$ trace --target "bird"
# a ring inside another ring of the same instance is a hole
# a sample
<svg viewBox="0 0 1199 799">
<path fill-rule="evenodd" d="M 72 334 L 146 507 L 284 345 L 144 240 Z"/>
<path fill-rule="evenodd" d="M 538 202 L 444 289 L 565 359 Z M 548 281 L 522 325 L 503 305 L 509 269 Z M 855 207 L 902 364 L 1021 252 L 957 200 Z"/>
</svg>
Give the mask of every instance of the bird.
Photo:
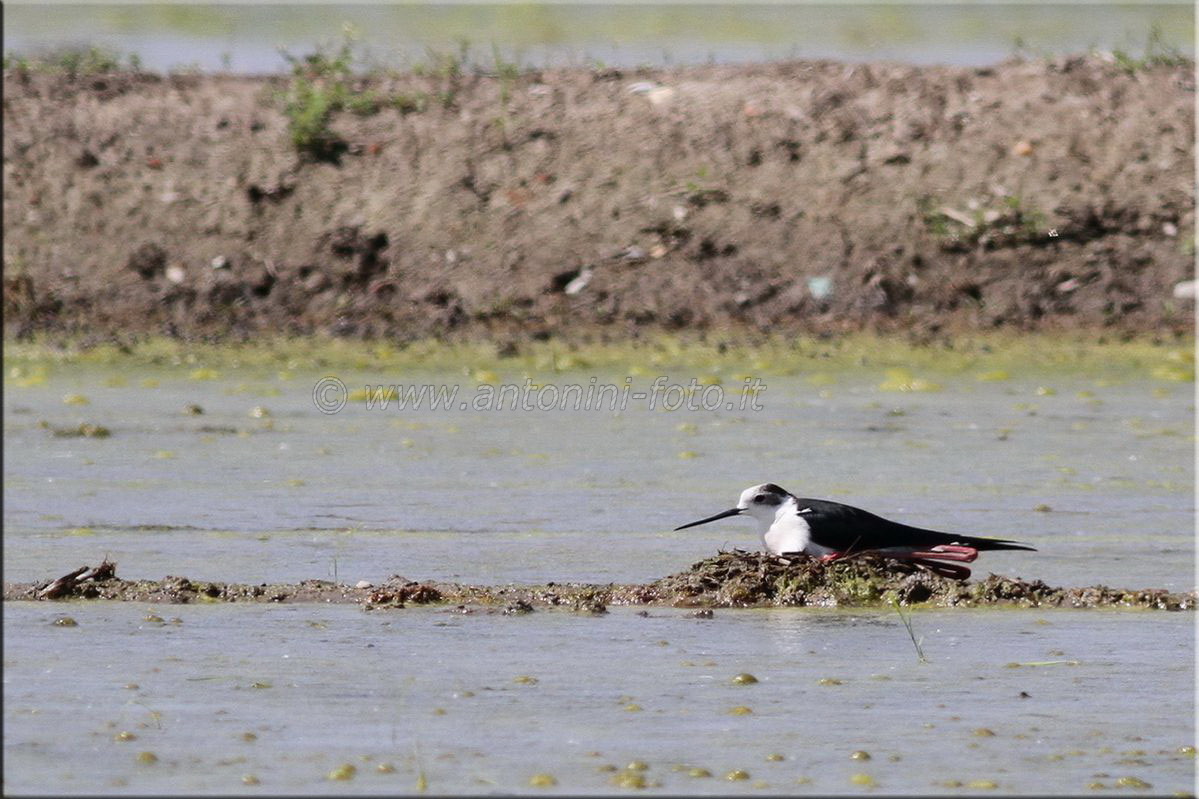
<svg viewBox="0 0 1199 799">
<path fill-rule="evenodd" d="M 876 552 L 888 557 L 912 561 L 944 576 L 965 580 L 971 573 L 967 567 L 938 561 L 973 562 L 982 550 L 1019 550 L 1036 551 L 1034 547 L 1013 540 L 962 535 L 919 528 L 886 519 L 865 510 L 833 501 L 797 497 L 772 482 L 745 488 L 735 507 L 706 518 L 676 527 L 676 531 L 743 514 L 751 516 L 758 521 L 764 549 L 774 556 L 807 555 L 830 561 L 865 552 Z"/>
</svg>

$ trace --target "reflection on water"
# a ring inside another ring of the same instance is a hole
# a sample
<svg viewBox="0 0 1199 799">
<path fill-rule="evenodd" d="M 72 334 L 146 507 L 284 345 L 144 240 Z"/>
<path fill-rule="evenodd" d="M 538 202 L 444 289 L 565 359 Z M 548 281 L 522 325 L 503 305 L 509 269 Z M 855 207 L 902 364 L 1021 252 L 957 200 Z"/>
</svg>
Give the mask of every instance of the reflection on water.
<svg viewBox="0 0 1199 799">
<path fill-rule="evenodd" d="M 1160 30 L 1162 44 L 1191 53 L 1194 48 L 1194 8 L 1188 4 L 1065 5 L 968 3 L 957 5 L 651 5 L 594 6 L 569 4 L 289 6 L 160 4 L 55 6 L 53 14 L 38 5 L 4 4 L 5 49 L 19 52 L 93 42 L 140 55 L 145 66 L 155 69 L 194 65 L 207 70 L 230 68 L 242 72 L 275 72 L 285 67 L 277 48 L 298 52 L 339 40 L 344 22 L 353 25 L 374 62 L 399 65 L 427 60 L 429 48 L 448 52 L 467 39 L 484 65 L 493 63 L 493 46 L 506 58 L 526 65 L 603 63 L 621 65 L 751 61 L 782 58 L 888 59 L 917 63 L 990 64 L 1023 49 L 1034 54 L 1084 52 L 1094 47 L 1142 52 L 1152 29 Z"/>
</svg>

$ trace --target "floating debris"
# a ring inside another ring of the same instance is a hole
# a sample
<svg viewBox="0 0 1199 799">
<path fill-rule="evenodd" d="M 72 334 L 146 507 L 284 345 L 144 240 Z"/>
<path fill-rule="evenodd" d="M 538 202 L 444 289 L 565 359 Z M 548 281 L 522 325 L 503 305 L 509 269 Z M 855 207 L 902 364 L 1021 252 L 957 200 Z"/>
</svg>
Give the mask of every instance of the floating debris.
<svg viewBox="0 0 1199 799">
<path fill-rule="evenodd" d="M 101 439 L 110 437 L 111 433 L 110 429 L 102 425 L 86 422 L 82 422 L 73 427 L 51 427 L 50 429 L 53 436 L 60 438 L 73 438 L 77 437 L 86 438 L 94 438 Z"/>
<path fill-rule="evenodd" d="M 611 777 L 611 782 L 618 787 L 624 788 L 641 789 L 649 787 L 649 784 L 644 775 L 639 772 L 626 770 L 618 772 Z"/>
<path fill-rule="evenodd" d="M 1008 668 L 1033 667 L 1040 667 L 1061 665 L 1072 666 L 1076 666 L 1080 665 L 1080 661 L 1076 660 L 1055 660 L 1052 661 L 1016 662 L 1007 663 L 1005 667 Z"/>
<path fill-rule="evenodd" d="M 1117 787 L 1139 789 L 1143 790 L 1152 788 L 1153 785 L 1135 776 L 1125 776 L 1117 779 L 1115 784 Z"/>
<path fill-rule="evenodd" d="M 339 766 L 328 773 L 328 779 L 334 781 L 344 781 L 352 779 L 358 771 L 355 765 L 346 763 Z"/>
</svg>

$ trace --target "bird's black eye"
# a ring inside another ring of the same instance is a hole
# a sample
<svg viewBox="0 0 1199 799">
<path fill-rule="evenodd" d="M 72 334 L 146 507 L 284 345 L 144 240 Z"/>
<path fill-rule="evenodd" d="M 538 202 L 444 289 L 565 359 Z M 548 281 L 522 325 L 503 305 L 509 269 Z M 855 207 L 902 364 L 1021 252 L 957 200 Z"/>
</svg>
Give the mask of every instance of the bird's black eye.
<svg viewBox="0 0 1199 799">
<path fill-rule="evenodd" d="M 765 494 L 758 494 L 753 498 L 753 502 L 757 503 L 761 503 L 765 501 Z"/>
</svg>

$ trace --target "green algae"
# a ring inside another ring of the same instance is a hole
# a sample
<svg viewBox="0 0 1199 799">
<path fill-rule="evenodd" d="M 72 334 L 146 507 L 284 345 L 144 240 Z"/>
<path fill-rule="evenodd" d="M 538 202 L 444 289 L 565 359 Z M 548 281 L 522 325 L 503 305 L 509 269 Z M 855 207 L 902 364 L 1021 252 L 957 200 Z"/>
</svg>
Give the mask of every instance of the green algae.
<svg viewBox="0 0 1199 799">
<path fill-rule="evenodd" d="M 998 332 L 966 335 L 932 343 L 913 343 L 900 338 L 858 333 L 836 338 L 763 336 L 754 338 L 688 337 L 662 334 L 625 342 L 530 341 L 513 354 L 493 342 L 424 340 L 403 343 L 367 342 L 319 336 L 260 338 L 247 342 L 189 342 L 153 337 L 126 344 L 73 345 L 45 339 L 6 341 L 3 356 L 6 380 L 17 387 L 40 384 L 55 368 L 74 365 L 129 369 L 138 367 L 177 370 L 181 377 L 204 382 L 219 379 L 228 372 L 270 372 L 283 381 L 293 379 L 297 372 L 322 370 L 381 371 L 397 374 L 434 370 L 463 370 L 481 384 L 520 379 L 524 374 L 556 374 L 587 371 L 649 376 L 672 368 L 700 372 L 705 385 L 725 384 L 751 364 L 754 376 L 811 373 L 820 384 L 829 384 L 832 372 L 861 372 L 885 383 L 885 389 L 904 391 L 937 390 L 935 383 L 922 375 L 962 375 L 986 381 L 1032 375 L 1082 375 L 1122 381 L 1148 379 L 1163 382 L 1194 381 L 1193 340 L 1159 343 L 1147 338 L 1109 342 L 1072 334 L 1015 334 Z"/>
<path fill-rule="evenodd" d="M 330 771 L 327 776 L 329 780 L 336 781 L 344 781 L 353 779 L 357 772 L 356 766 L 347 763 L 339 766 Z"/>
</svg>

